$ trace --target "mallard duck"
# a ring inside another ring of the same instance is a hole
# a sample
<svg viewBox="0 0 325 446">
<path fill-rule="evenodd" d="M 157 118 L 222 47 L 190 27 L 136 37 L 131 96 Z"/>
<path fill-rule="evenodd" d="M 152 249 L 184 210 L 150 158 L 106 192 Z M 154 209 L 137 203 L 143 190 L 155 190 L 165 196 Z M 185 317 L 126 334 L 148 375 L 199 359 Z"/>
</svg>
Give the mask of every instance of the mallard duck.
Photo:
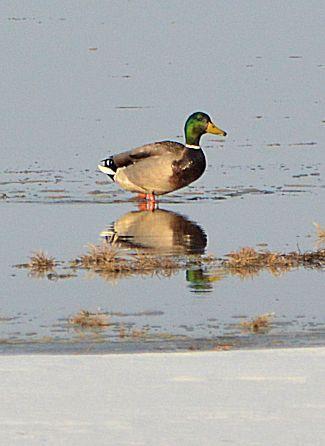
<svg viewBox="0 0 325 446">
<path fill-rule="evenodd" d="M 171 141 L 164 141 L 148 144 L 111 156 L 98 165 L 99 170 L 108 175 L 113 181 L 118 183 L 125 190 L 137 193 L 148 200 L 155 201 L 155 195 L 162 195 L 185 187 L 200 177 L 206 168 L 206 162 L 204 154 L 200 146 L 200 139 L 203 134 L 208 133 L 226 136 L 226 132 L 217 127 L 211 120 L 209 116 L 202 112 L 197 112 L 190 115 L 185 124 L 185 145 Z"/>
</svg>

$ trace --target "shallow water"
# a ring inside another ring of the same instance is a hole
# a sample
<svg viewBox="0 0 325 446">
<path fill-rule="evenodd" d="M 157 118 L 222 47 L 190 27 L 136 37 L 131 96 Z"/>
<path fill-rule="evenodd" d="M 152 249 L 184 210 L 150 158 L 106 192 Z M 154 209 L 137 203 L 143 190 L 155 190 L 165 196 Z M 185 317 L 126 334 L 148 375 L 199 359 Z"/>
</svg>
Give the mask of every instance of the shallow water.
<svg viewBox="0 0 325 446">
<path fill-rule="evenodd" d="M 324 32 L 322 24 L 322 2 L 287 2 L 269 2 L 250 4 L 208 1 L 204 12 L 190 7 L 191 2 L 172 2 L 165 6 L 149 2 L 141 9 L 138 2 L 115 2 L 84 5 L 77 11 L 61 2 L 28 1 L 23 3 L 2 2 L 1 33 L 2 52 L 7 62 L 0 74 L 2 130 L 0 184 L 1 245 L 0 352 L 130 351 L 217 348 L 224 345 L 233 347 L 325 345 L 324 271 L 300 268 L 276 276 L 267 270 L 247 279 L 225 273 L 203 261 L 210 254 L 220 257 L 245 246 L 282 252 L 313 250 L 320 246 L 313 221 L 325 226 L 324 133 Z M 147 142 L 169 138 L 181 141 L 183 121 L 190 112 L 203 108 L 229 135 L 226 140 L 205 135 L 202 142 L 209 164 L 204 176 L 191 186 L 161 198 L 158 211 L 140 211 L 131 195 L 110 184 L 96 168 L 97 162 L 111 153 Z M 137 251 L 197 258 L 195 267 L 184 267 L 167 277 L 163 274 L 135 274 L 108 278 L 82 270 L 71 270 L 68 262 L 86 252 L 88 243 L 100 243 L 106 233 L 108 238 L 117 233 L 117 247 L 124 252 Z M 61 262 L 55 272 L 36 277 L 12 265 L 27 262 L 30 254 L 40 248 Z M 89 330 L 72 327 L 68 319 L 82 309 L 109 314 L 111 325 L 104 329 Z M 244 330 L 240 323 L 266 313 L 275 313 L 271 326 L 259 333 Z"/>
<path fill-rule="evenodd" d="M 257 346 L 321 344 L 324 340 L 324 271 L 297 269 L 277 275 L 265 270 L 253 277 L 232 276 L 204 262 L 205 254 L 212 254 L 220 257 L 243 246 L 251 246 L 289 252 L 296 249 L 313 250 L 318 243 L 309 216 L 297 220 L 296 215 L 307 206 L 311 213 L 319 202 L 320 194 L 279 195 L 261 194 L 254 192 L 243 196 L 231 196 L 222 200 L 214 200 L 205 196 L 205 200 L 192 202 L 185 196 L 177 203 L 168 197 L 155 212 L 137 210 L 134 203 L 91 204 L 85 203 L 7 203 L 3 223 L 8 229 L 13 222 L 19 222 L 2 235 L 1 245 L 10 247 L 1 264 L 5 297 L 1 303 L 1 314 L 6 318 L 0 322 L 1 351 L 127 351 L 161 349 L 213 348 L 220 344 L 230 344 L 234 347 Z M 100 243 L 105 237 L 111 239 L 115 236 L 114 246 L 123 252 L 148 252 L 167 256 L 173 255 L 198 259 L 194 266 L 173 272 L 167 277 L 163 274 L 126 274 L 106 275 L 71 269 L 68 262 L 86 252 L 88 243 Z M 40 247 L 62 262 L 55 270 L 38 276 L 25 269 L 17 269 L 12 265 L 28 261 L 28 256 Z M 82 309 L 109 314 L 111 325 L 106 329 L 89 330 L 71 326 L 68 319 Z M 271 328 L 261 333 L 253 333 L 243 329 L 240 323 L 263 313 L 275 313 Z M 281 221 L 272 222 L 272 216 L 281 214 Z"/>
</svg>

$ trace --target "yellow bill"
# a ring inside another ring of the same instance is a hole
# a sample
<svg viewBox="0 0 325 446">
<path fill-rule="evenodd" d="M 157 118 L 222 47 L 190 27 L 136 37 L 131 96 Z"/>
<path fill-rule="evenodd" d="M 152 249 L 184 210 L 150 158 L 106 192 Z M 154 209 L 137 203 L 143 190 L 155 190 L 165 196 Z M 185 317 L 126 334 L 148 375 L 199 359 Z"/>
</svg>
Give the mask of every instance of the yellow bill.
<svg viewBox="0 0 325 446">
<path fill-rule="evenodd" d="M 209 133 L 219 135 L 226 136 L 227 134 L 226 132 L 216 126 L 214 123 L 210 122 L 209 121 L 206 132 Z"/>
</svg>

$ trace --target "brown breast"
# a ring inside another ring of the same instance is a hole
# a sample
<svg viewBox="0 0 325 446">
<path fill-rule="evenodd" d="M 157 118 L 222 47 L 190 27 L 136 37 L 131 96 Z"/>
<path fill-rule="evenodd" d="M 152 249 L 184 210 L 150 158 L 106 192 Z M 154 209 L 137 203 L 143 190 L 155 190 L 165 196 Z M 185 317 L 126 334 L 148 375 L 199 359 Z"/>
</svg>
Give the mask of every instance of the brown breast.
<svg viewBox="0 0 325 446">
<path fill-rule="evenodd" d="M 206 167 L 206 160 L 202 149 L 192 149 L 184 147 L 182 156 L 179 160 L 175 160 L 172 164 L 173 173 L 169 181 L 174 190 L 184 187 L 191 183 L 200 177 L 203 173 Z"/>
</svg>

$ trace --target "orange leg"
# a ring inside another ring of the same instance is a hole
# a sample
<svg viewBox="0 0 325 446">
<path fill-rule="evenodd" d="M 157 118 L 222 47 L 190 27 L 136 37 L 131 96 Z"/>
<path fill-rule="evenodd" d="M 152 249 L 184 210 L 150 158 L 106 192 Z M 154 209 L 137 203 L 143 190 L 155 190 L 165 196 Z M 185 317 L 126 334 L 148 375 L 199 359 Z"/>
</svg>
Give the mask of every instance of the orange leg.
<svg viewBox="0 0 325 446">
<path fill-rule="evenodd" d="M 145 200 L 149 201 L 156 202 L 156 198 L 154 193 L 151 194 L 139 193 L 138 192 L 137 197 L 140 200 Z"/>
<path fill-rule="evenodd" d="M 155 211 L 155 210 L 157 206 L 157 202 L 150 201 L 147 201 L 143 202 L 138 202 L 137 206 L 138 206 L 139 211 L 151 211 L 151 212 Z"/>
<path fill-rule="evenodd" d="M 146 194 L 146 200 L 150 201 L 154 203 L 156 202 L 156 199 L 154 193 L 150 194 Z"/>
<path fill-rule="evenodd" d="M 142 200 L 138 203 L 138 207 L 140 211 L 153 211 L 155 210 L 157 206 L 157 202 L 154 194 L 138 194 L 138 198 Z"/>
<path fill-rule="evenodd" d="M 156 209 L 157 203 L 156 199 L 155 194 L 145 194 L 139 193 L 138 192 L 137 197 L 139 201 L 138 205 L 138 209 L 141 211 L 153 211 Z"/>
</svg>

